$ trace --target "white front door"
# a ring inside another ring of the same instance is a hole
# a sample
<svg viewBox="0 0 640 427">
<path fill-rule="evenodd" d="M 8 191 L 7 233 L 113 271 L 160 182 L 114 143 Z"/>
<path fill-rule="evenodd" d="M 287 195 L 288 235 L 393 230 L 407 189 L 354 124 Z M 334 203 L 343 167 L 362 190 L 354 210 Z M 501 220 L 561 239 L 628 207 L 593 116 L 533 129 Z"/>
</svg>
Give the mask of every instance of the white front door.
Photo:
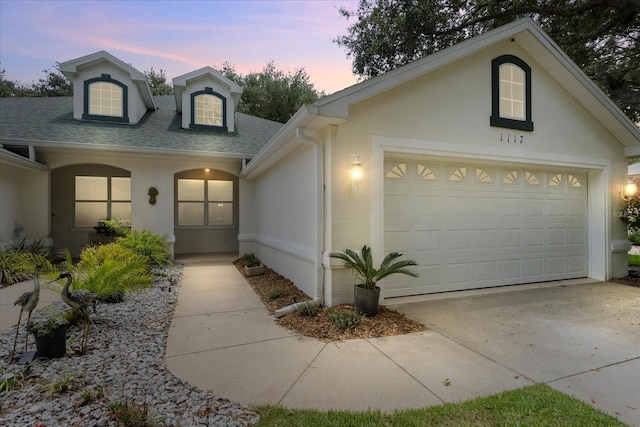
<svg viewBox="0 0 640 427">
<path fill-rule="evenodd" d="M 409 158 L 385 161 L 384 204 L 384 230 L 385 252 L 398 251 L 418 262 L 419 279 L 395 274 L 384 281 L 384 296 L 390 297 L 585 277 L 588 272 L 587 260 L 588 256 L 587 174 L 583 171 L 530 166 L 467 162 L 463 161 L 450 162 L 432 159 Z"/>
</svg>

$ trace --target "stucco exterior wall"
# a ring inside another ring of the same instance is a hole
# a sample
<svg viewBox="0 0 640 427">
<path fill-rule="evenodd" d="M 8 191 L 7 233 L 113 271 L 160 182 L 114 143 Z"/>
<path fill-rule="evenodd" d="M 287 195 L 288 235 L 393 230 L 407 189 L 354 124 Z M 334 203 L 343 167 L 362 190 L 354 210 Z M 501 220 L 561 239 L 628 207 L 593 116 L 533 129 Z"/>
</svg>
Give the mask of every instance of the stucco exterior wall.
<svg viewBox="0 0 640 427">
<path fill-rule="evenodd" d="M 175 159 L 161 156 L 149 157 L 112 153 L 97 153 L 91 154 L 84 152 L 74 154 L 66 153 L 62 154 L 52 152 L 43 154 L 43 159 L 54 170 L 64 166 L 91 164 L 107 165 L 123 169 L 130 172 L 132 189 L 131 224 L 133 228 L 144 229 L 167 236 L 170 240 L 180 237 L 175 243 L 176 253 L 195 253 L 211 251 L 237 251 L 237 227 L 222 229 L 202 229 L 197 231 L 198 239 L 188 233 L 176 234 L 174 219 L 175 206 L 174 185 L 174 174 L 188 170 L 208 168 L 212 170 L 220 170 L 237 177 L 240 167 L 240 160 L 217 161 L 202 159 Z M 79 249 L 88 239 L 88 230 L 73 230 L 73 242 L 72 252 Z M 159 193 L 156 199 L 156 204 L 150 204 L 148 192 L 150 187 L 155 187 Z M 216 246 L 211 242 L 226 242 L 226 246 Z M 52 192 L 52 205 L 55 205 L 55 196 L 62 197 Z M 65 214 L 72 215 L 70 206 Z M 63 191 L 73 191 L 72 188 Z M 73 196 L 67 195 L 66 199 Z M 70 217 L 67 223 L 71 223 Z"/>
<path fill-rule="evenodd" d="M 253 252 L 267 265 L 293 281 L 303 291 L 313 298 L 315 290 L 314 275 L 315 251 L 316 211 L 321 208 L 316 202 L 315 196 L 316 192 L 314 171 L 315 167 L 314 147 L 302 146 L 292 152 L 278 164 L 255 179 L 241 181 L 241 205 L 240 255 Z"/>
<path fill-rule="evenodd" d="M 137 123 L 144 115 L 148 111 L 137 86 L 131 81 L 129 75 L 123 72 L 117 67 L 109 63 L 105 62 L 100 64 L 80 69 L 78 75 L 73 81 L 74 89 L 74 119 L 82 119 L 82 115 L 84 111 L 84 82 L 89 79 L 100 77 L 103 74 L 109 74 L 114 79 L 127 86 L 128 90 L 128 114 L 130 123 Z"/>
<path fill-rule="evenodd" d="M 229 88 L 222 85 L 215 79 L 209 76 L 201 76 L 203 77 L 189 83 L 182 95 L 182 127 L 188 129 L 191 122 L 191 95 L 192 93 L 205 90 L 206 87 L 210 87 L 214 91 L 226 98 L 226 123 L 229 132 L 234 132 L 235 128 L 234 118 L 235 104 Z"/>
<path fill-rule="evenodd" d="M 620 208 L 617 187 L 626 179 L 626 163 L 623 146 L 531 57 L 516 44 L 507 41 L 474 54 L 446 67 L 350 107 L 348 120 L 338 128 L 332 153 L 331 250 L 341 250 L 347 247 L 357 249 L 372 242 L 383 218 L 382 201 L 380 158 L 385 155 L 379 144 L 374 144 L 375 137 L 380 136 L 389 141 L 387 150 L 409 153 L 537 164 L 551 164 L 598 170 L 592 177 L 603 190 L 596 197 L 600 198 L 591 217 L 606 216 Z M 517 131 L 489 126 L 491 103 L 491 59 L 504 54 L 514 54 L 532 67 L 532 100 L 533 132 Z M 607 246 L 608 276 L 621 275 L 626 263 L 625 254 L 611 253 L 610 246 L 616 239 L 624 239 L 624 225 L 616 218 L 609 218 L 603 228 L 607 235 L 602 244 Z M 338 269 L 331 272 L 332 293 L 337 304 L 350 295 L 351 276 L 345 271 Z M 357 192 L 348 186 L 348 170 L 354 153 L 359 153 L 365 175 Z M 383 254 L 373 252 L 380 259 Z"/>
<path fill-rule="evenodd" d="M 29 169 L 15 166 L 0 161 L 0 248 L 12 241 L 15 227 L 19 226 L 23 227 L 22 237 L 30 239 L 48 237 L 49 200 L 48 195 L 48 172 Z"/>
</svg>

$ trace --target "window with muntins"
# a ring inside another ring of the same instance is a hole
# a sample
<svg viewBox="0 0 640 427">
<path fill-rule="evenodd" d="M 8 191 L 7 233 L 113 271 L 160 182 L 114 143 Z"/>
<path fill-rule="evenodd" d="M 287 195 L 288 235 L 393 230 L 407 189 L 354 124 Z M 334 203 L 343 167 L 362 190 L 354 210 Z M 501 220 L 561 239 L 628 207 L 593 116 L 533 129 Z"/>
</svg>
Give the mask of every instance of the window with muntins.
<svg viewBox="0 0 640 427">
<path fill-rule="evenodd" d="M 233 225 L 233 182 L 226 180 L 204 179 L 177 179 L 177 193 L 178 203 L 177 222 L 179 226 L 210 226 Z"/>
<path fill-rule="evenodd" d="M 205 90 L 192 93 L 191 98 L 191 123 L 190 127 L 194 128 L 209 129 L 227 129 L 226 116 L 226 99 L 221 95 L 215 92 L 210 88 L 205 88 Z"/>
<path fill-rule="evenodd" d="M 489 122 L 493 126 L 530 131 L 534 130 L 531 114 L 531 69 L 524 61 L 512 55 L 504 55 L 492 60 L 492 114 Z"/>
<path fill-rule="evenodd" d="M 80 228 L 98 226 L 99 220 L 114 218 L 130 221 L 131 217 L 131 177 L 92 176 L 75 176 L 74 214 L 74 226 Z"/>
<path fill-rule="evenodd" d="M 127 105 L 128 91 L 126 85 L 113 79 L 107 74 L 103 74 L 101 77 L 88 80 L 84 82 L 84 110 L 83 119 L 123 122 L 129 122 Z"/>
</svg>

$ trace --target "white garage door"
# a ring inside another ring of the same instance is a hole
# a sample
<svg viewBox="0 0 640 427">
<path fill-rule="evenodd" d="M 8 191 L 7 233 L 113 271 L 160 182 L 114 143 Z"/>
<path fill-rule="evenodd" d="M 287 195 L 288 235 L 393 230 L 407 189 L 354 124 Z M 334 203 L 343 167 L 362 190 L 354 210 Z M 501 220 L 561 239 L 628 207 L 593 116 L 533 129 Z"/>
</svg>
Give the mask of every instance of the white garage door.
<svg viewBox="0 0 640 427">
<path fill-rule="evenodd" d="M 385 280 L 385 296 L 389 297 L 586 277 L 587 271 L 587 174 L 580 171 L 517 166 L 411 159 L 407 160 L 387 160 L 385 164 L 384 229 L 385 251 L 399 251 L 418 262 L 419 279 L 397 274 Z"/>
</svg>

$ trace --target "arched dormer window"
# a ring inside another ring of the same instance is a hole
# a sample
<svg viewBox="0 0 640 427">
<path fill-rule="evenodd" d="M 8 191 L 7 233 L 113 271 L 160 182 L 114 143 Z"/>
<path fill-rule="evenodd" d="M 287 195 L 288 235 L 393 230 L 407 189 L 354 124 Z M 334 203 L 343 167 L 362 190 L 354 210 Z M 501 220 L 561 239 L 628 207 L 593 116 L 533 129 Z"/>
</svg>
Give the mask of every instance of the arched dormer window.
<svg viewBox="0 0 640 427">
<path fill-rule="evenodd" d="M 226 107 L 226 98 L 208 87 L 201 91 L 195 92 L 191 94 L 191 119 L 190 128 L 215 129 L 227 130 Z"/>
<path fill-rule="evenodd" d="M 120 82 L 111 78 L 110 74 L 102 74 L 101 77 L 86 80 L 84 83 L 84 108 L 83 119 L 108 121 L 123 122 L 129 122 L 128 111 L 128 90 L 127 86 Z"/>
<path fill-rule="evenodd" d="M 511 55 L 504 55 L 493 59 L 492 64 L 492 114 L 490 120 L 491 126 L 503 127 L 528 131 L 533 131 L 533 125 L 531 111 L 531 68 L 518 57 Z"/>
</svg>

